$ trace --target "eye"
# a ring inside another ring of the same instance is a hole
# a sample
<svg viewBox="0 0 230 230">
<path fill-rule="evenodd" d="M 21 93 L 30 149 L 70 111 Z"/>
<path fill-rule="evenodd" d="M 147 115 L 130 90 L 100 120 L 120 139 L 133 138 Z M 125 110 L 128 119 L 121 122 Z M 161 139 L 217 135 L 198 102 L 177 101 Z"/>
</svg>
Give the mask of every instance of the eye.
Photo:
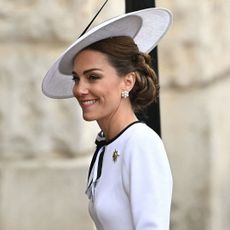
<svg viewBox="0 0 230 230">
<path fill-rule="evenodd" d="M 95 81 L 101 78 L 97 75 L 95 74 L 90 74 L 88 77 L 89 80 L 91 81 Z"/>
<path fill-rule="evenodd" d="M 73 75 L 72 80 L 76 83 L 78 83 L 80 79 L 79 78 L 78 76 Z"/>
</svg>

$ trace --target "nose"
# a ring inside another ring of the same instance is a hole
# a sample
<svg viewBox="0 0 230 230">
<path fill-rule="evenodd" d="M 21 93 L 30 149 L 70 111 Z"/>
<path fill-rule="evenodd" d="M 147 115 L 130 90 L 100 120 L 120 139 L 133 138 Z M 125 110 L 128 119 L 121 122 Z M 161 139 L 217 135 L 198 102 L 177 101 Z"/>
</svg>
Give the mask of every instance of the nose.
<svg viewBox="0 0 230 230">
<path fill-rule="evenodd" d="M 89 91 L 88 88 L 87 84 L 82 81 L 78 81 L 80 82 L 75 83 L 73 87 L 73 95 L 78 98 L 88 94 Z"/>
</svg>

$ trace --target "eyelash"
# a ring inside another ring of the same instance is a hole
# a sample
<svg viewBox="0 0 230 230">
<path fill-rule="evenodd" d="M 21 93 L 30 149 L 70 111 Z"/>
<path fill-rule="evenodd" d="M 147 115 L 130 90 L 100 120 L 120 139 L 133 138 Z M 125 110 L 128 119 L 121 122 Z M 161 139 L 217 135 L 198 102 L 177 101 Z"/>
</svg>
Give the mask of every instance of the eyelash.
<svg viewBox="0 0 230 230">
<path fill-rule="evenodd" d="M 74 82 L 78 82 L 79 81 L 79 77 L 75 76 L 73 76 L 72 79 Z"/>
<path fill-rule="evenodd" d="M 91 74 L 87 76 L 88 81 L 92 81 L 93 82 L 101 78 L 99 77 L 101 76 L 97 76 L 96 74 Z M 77 76 L 73 76 L 72 79 L 75 83 L 78 83 L 80 80 L 81 79 Z"/>
<path fill-rule="evenodd" d="M 94 81 L 99 79 L 100 77 L 94 74 L 90 74 L 88 77 L 89 80 L 92 81 L 90 80 Z"/>
</svg>

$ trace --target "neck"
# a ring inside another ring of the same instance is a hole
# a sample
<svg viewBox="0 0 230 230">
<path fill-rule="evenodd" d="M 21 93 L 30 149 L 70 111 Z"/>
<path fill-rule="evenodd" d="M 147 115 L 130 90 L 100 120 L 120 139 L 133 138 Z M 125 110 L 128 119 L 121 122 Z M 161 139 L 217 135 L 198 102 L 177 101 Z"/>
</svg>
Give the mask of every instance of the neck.
<svg viewBox="0 0 230 230">
<path fill-rule="evenodd" d="M 104 118 L 103 120 L 97 121 L 106 138 L 107 141 L 112 139 L 118 134 L 126 127 L 130 124 L 138 120 L 136 116 L 131 107 L 129 108 L 123 109 L 121 113 L 121 111 L 119 112 L 117 111 L 113 114 L 108 117 Z"/>
</svg>

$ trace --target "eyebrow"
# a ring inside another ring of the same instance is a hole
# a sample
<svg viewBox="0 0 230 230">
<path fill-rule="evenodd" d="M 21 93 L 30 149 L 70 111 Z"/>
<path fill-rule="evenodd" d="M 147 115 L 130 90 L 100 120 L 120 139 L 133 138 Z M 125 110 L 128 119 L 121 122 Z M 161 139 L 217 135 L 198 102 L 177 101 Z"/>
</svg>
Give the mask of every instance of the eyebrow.
<svg viewBox="0 0 230 230">
<path fill-rule="evenodd" d="M 99 68 L 90 68 L 92 69 L 88 69 L 84 71 L 83 70 L 83 75 L 86 75 L 88 73 L 96 70 L 96 71 L 100 70 L 98 71 L 103 71 Z M 74 71 L 72 71 L 72 74 L 77 76 L 78 74 Z"/>
</svg>

